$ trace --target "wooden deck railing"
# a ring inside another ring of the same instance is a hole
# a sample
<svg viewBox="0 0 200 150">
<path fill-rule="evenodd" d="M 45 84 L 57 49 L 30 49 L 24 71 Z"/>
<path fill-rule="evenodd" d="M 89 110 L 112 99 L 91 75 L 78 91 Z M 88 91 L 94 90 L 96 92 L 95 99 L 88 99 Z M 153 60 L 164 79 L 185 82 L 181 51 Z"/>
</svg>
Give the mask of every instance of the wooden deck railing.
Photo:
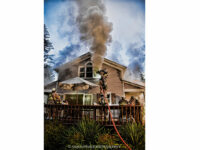
<svg viewBox="0 0 200 150">
<path fill-rule="evenodd" d="M 93 120 L 94 120 L 104 125 L 108 126 L 112 126 L 112 123 L 111 118 L 108 111 L 108 107 L 107 106 L 95 105 L 53 105 L 45 104 L 44 107 L 44 119 L 47 120 L 58 120 L 66 124 L 73 124 L 83 119 L 83 118 L 87 118 Z M 142 122 L 141 107 L 140 105 L 130 106 L 132 105 L 126 105 L 122 106 L 110 106 L 111 112 L 116 125 L 120 125 L 124 124 L 128 122 L 135 122 L 140 123 Z"/>
</svg>

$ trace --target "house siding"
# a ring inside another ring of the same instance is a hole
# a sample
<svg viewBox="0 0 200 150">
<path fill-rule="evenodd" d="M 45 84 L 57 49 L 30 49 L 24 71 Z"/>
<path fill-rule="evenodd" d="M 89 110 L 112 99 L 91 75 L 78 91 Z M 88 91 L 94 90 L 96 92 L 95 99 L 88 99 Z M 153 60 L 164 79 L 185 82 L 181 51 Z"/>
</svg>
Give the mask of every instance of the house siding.
<svg viewBox="0 0 200 150">
<path fill-rule="evenodd" d="M 79 66 L 85 66 L 85 62 L 86 64 L 89 60 L 90 62 L 90 59 L 85 59 L 87 60 L 84 60 L 78 63 L 71 64 L 67 66 L 63 67 L 65 68 L 60 69 L 58 73 L 59 73 L 58 79 L 60 82 L 66 80 L 71 79 L 69 78 L 74 78 L 79 76 Z"/>
<path fill-rule="evenodd" d="M 129 89 L 142 89 L 145 87 L 135 85 L 125 81 L 121 78 L 123 78 L 124 71 L 123 67 L 119 67 L 114 64 L 113 63 L 105 60 L 102 66 L 102 69 L 106 69 L 108 73 L 107 84 L 108 88 L 107 92 L 111 92 L 112 94 L 112 103 L 118 103 L 118 101 L 122 98 L 120 97 L 125 97 L 128 101 L 132 95 L 133 96 L 134 96 L 141 100 L 144 104 L 144 100 L 143 93 L 124 92 L 124 90 Z M 62 81 L 77 77 L 79 76 L 79 68 L 80 66 L 84 66 L 87 62 L 91 61 L 91 57 L 90 55 L 86 56 L 82 57 L 76 59 L 70 63 L 65 64 L 60 67 L 57 69 L 58 75 L 58 82 L 62 82 Z M 78 92 L 84 93 L 93 94 L 94 102 L 97 102 L 97 98 L 100 91 L 99 87 L 95 87 L 91 88 L 87 89 L 89 90 L 80 91 Z M 64 90 L 57 87 L 57 92 L 61 94 L 64 93 L 74 93 L 74 91 L 70 90 Z M 87 79 L 89 78 L 83 78 L 98 85 L 98 79 L 93 78 Z M 53 88 L 57 84 L 53 83 L 55 84 L 49 84 L 49 85 L 44 88 L 46 89 Z"/>
<path fill-rule="evenodd" d="M 140 89 L 140 88 L 126 83 L 124 83 L 124 88 L 127 89 Z"/>
<path fill-rule="evenodd" d="M 103 64 L 102 68 L 107 70 L 108 72 L 108 76 L 107 80 L 108 90 L 106 91 L 113 93 L 114 93 L 118 96 L 122 97 L 124 93 L 123 92 L 123 82 L 120 77 L 120 72 L 119 70 L 112 67 L 108 65 L 104 64 Z M 65 80 L 79 76 L 79 66 L 85 66 L 85 64 L 92 60 L 89 58 L 87 59 L 82 61 L 77 64 L 73 64 L 69 66 L 66 66 L 66 67 L 59 70 L 59 76 L 58 78 L 60 82 Z M 88 93 L 92 94 L 96 94 L 100 93 L 99 87 L 95 87 L 88 90 Z M 98 84 L 97 80 L 95 79 L 88 79 L 88 81 Z"/>
<path fill-rule="evenodd" d="M 108 90 L 106 91 L 113 93 L 114 93 L 118 96 L 122 97 L 123 95 L 123 82 L 120 78 L 120 71 L 116 69 L 105 64 L 103 64 L 102 68 L 107 70 L 108 74 L 107 81 Z M 95 87 L 97 88 L 93 88 L 89 90 L 89 94 L 90 93 L 96 94 L 100 92 L 99 87 Z"/>
<path fill-rule="evenodd" d="M 78 68 L 77 70 L 78 65 L 74 64 L 72 65 L 71 65 L 67 68 L 60 69 L 58 73 L 59 73 L 58 79 L 60 82 L 71 78 L 77 77 L 78 73 Z"/>
</svg>

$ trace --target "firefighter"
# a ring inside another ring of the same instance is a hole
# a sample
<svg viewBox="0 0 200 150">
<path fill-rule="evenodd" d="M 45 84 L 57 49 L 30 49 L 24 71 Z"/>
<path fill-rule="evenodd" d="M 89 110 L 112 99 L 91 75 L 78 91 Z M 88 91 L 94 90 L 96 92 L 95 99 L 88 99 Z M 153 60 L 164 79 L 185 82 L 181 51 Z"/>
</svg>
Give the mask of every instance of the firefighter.
<svg viewBox="0 0 200 150">
<path fill-rule="evenodd" d="M 127 99 L 126 101 L 124 97 L 121 97 L 123 98 L 119 101 L 119 105 L 127 105 L 128 104 Z"/>
<path fill-rule="evenodd" d="M 138 105 L 140 105 L 139 101 L 133 96 L 132 95 L 129 101 L 129 104 L 133 106 Z M 136 116 L 136 110 L 134 114 L 134 109 L 137 109 L 135 108 L 133 109 L 131 109 L 131 111 L 129 115 L 130 119 L 134 122 L 136 122 L 135 118 L 132 117 L 135 116 Z"/>
<path fill-rule="evenodd" d="M 129 104 L 134 105 L 140 105 L 139 101 L 133 96 L 132 95 L 129 101 Z"/>
<path fill-rule="evenodd" d="M 100 74 L 101 77 L 99 81 L 100 91 L 100 99 L 99 103 L 104 106 L 106 105 L 106 103 L 104 97 L 105 96 L 107 96 L 107 83 L 108 71 L 107 73 L 106 69 L 102 70 L 101 70 L 96 73 Z M 101 115 L 102 113 L 107 116 L 108 112 L 108 110 L 104 108 L 104 110 L 102 110 L 106 113 L 104 114 L 101 110 L 100 113 Z"/>
<path fill-rule="evenodd" d="M 101 77 L 99 81 L 100 89 L 100 104 L 101 104 L 105 105 L 104 94 L 106 97 L 107 93 L 107 80 L 108 74 L 106 70 L 104 69 L 105 70 L 101 70 L 97 72 L 97 73 L 101 75 Z"/>
<path fill-rule="evenodd" d="M 61 100 L 59 95 L 58 94 L 57 92 L 56 94 L 56 89 L 54 88 L 53 87 L 52 92 L 50 95 L 49 93 L 48 104 L 61 104 Z M 54 119 L 56 115 L 56 108 L 54 107 L 52 108 L 50 108 L 49 111 L 49 119 L 52 118 Z M 59 116 L 61 112 L 59 109 L 58 112 L 58 116 Z"/>
<path fill-rule="evenodd" d="M 48 96 L 48 104 L 54 104 L 54 101 L 52 93 L 51 92 Z"/>
<path fill-rule="evenodd" d="M 53 87 L 52 92 L 49 96 L 48 101 L 49 104 L 52 104 L 54 101 L 54 104 L 61 104 L 61 100 L 59 94 L 58 96 L 58 92 L 57 94 L 55 88 L 54 89 Z"/>
<path fill-rule="evenodd" d="M 130 101 L 129 99 L 129 104 L 132 105 L 136 104 L 135 103 L 135 99 L 134 96 L 131 96 Z"/>
<path fill-rule="evenodd" d="M 121 106 L 129 104 L 128 103 L 127 99 L 126 101 L 124 96 L 123 98 L 122 96 L 122 98 L 119 102 L 120 107 Z M 126 110 L 124 108 L 123 112 L 122 109 L 120 109 L 119 120 L 123 120 L 123 116 L 126 114 Z"/>
</svg>

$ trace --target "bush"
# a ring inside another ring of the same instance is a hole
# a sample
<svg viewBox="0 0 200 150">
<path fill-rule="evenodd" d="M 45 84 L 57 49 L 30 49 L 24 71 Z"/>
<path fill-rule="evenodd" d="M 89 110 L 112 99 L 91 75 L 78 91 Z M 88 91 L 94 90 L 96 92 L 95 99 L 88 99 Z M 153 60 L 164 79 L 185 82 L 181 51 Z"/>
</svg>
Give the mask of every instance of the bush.
<svg viewBox="0 0 200 150">
<path fill-rule="evenodd" d="M 50 122 L 45 122 L 44 127 L 44 149 L 47 150 L 65 150 L 65 147 L 67 143 L 67 129 L 61 124 L 57 122 L 56 122 L 48 121 Z"/>
<path fill-rule="evenodd" d="M 81 121 L 75 126 L 71 127 L 68 131 L 68 135 L 69 135 L 68 139 L 70 144 L 73 145 L 95 145 L 99 135 L 105 132 L 104 128 L 94 121 L 86 119 Z"/>
<path fill-rule="evenodd" d="M 45 122 L 44 133 L 44 146 L 45 150 L 63 150 L 67 149 L 69 145 L 120 145 L 118 146 L 124 147 L 123 143 L 121 141 L 116 133 L 112 134 L 110 130 L 107 130 L 95 121 L 86 119 L 81 121 L 77 124 L 76 125 L 69 128 L 67 128 L 61 124 L 57 122 L 51 122 L 53 121 Z M 132 149 L 137 150 L 144 150 L 145 148 L 145 130 L 143 126 L 139 124 L 133 123 L 129 123 L 119 128 L 119 131 L 122 137 L 125 141 Z"/>
<path fill-rule="evenodd" d="M 97 144 L 100 145 L 116 145 L 117 138 L 115 136 L 108 133 L 104 133 L 98 136 Z"/>
<path fill-rule="evenodd" d="M 144 126 L 140 125 L 142 124 L 133 123 L 129 123 L 123 126 L 119 129 L 120 134 L 125 141 L 129 146 L 131 146 L 132 149 L 137 150 L 145 150 L 145 130 Z M 120 139 L 118 138 L 120 143 L 122 143 Z"/>
</svg>

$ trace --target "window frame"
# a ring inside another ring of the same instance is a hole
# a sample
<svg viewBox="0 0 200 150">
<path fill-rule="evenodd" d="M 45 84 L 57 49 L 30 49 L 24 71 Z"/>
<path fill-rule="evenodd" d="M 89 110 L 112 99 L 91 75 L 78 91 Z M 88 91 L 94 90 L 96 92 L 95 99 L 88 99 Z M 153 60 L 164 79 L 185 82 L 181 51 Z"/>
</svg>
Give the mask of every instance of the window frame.
<svg viewBox="0 0 200 150">
<path fill-rule="evenodd" d="M 93 94 L 84 94 L 83 103 L 84 106 L 86 102 L 85 97 L 87 96 L 91 96 L 91 104 L 89 105 L 94 105 L 93 96 Z"/>
<path fill-rule="evenodd" d="M 64 100 L 66 100 L 67 95 L 78 96 L 80 95 L 83 96 L 82 100 L 82 104 L 80 105 L 83 105 L 84 97 L 85 97 L 85 93 L 67 93 L 63 94 L 64 96 Z M 70 103 L 69 105 L 71 105 Z M 68 103 L 69 103 L 69 102 L 68 101 Z"/>
<path fill-rule="evenodd" d="M 110 96 L 109 101 L 110 99 L 109 104 L 110 105 L 112 105 L 112 93 L 111 92 L 107 92 L 107 98 L 109 94 Z M 108 98 L 107 99 L 108 101 Z"/>
<path fill-rule="evenodd" d="M 91 96 L 91 105 L 94 105 L 93 94 L 79 93 L 66 93 L 62 95 L 64 96 L 64 101 L 66 99 L 67 95 L 74 95 L 72 96 L 82 95 L 83 97 L 82 101 L 82 105 L 85 105 L 86 101 L 85 103 L 85 98 L 88 94 L 89 95 Z"/>
<path fill-rule="evenodd" d="M 79 73 L 78 74 L 80 78 L 85 78 L 85 66 L 79 66 L 79 70 L 78 71 Z M 83 73 L 84 73 L 84 77 L 80 77 L 80 74 Z M 82 68 L 84 68 L 84 72 L 81 72 L 81 67 Z"/>
<path fill-rule="evenodd" d="M 88 79 L 93 78 L 93 65 L 91 61 L 87 61 L 89 62 L 85 63 L 85 78 Z M 91 73 L 92 73 L 92 77 L 87 77 L 87 72 L 88 74 L 87 69 L 87 68 L 91 67 L 92 68 L 92 72 L 88 72 Z M 87 64 L 91 63 L 91 65 L 89 65 Z"/>
<path fill-rule="evenodd" d="M 89 61 L 85 63 L 83 67 L 83 65 L 80 65 L 78 68 L 78 75 L 80 78 L 89 79 L 94 78 L 93 69 L 93 65 L 91 61 Z M 92 72 L 88 72 L 91 73 L 92 73 L 92 77 L 87 77 L 87 68 L 90 67 L 92 68 Z M 82 73 L 84 73 L 84 77 L 80 77 L 81 72 Z M 84 72 L 79 71 L 81 70 L 79 69 L 84 68 Z M 88 66 L 89 63 L 90 63 L 92 64 Z"/>
</svg>

